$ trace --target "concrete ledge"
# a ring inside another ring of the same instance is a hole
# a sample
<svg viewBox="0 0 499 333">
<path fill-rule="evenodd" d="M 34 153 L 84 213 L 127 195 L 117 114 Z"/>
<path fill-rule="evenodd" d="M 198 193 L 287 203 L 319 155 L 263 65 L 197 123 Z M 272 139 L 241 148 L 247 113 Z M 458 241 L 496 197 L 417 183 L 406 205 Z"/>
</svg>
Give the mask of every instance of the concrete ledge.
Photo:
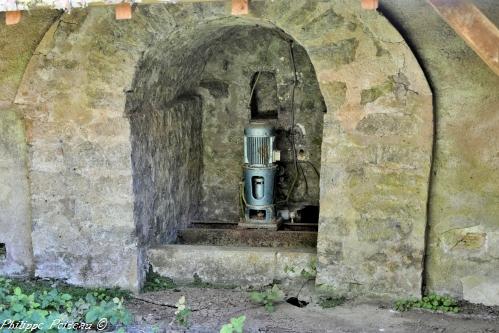
<svg viewBox="0 0 499 333">
<path fill-rule="evenodd" d="M 286 248 L 316 248 L 317 244 L 317 232 L 303 231 L 276 231 L 256 229 L 215 229 L 193 228 L 183 229 L 178 231 L 178 241 L 180 244 L 193 245 L 228 246 L 263 247 Z"/>
<path fill-rule="evenodd" d="M 301 279 L 300 272 L 304 269 L 309 269 L 311 263 L 316 260 L 316 249 L 311 249 L 248 247 L 229 247 L 194 245 L 167 245 L 159 247 L 148 249 L 148 259 L 154 271 L 163 276 L 168 277 L 179 283 L 193 283 L 195 274 L 204 282 L 220 285 L 234 285 L 246 287 L 251 286 L 257 287 L 270 284 L 275 280 L 280 280 L 284 282 Z M 284 271 L 286 266 L 294 268 L 294 273 Z"/>
</svg>

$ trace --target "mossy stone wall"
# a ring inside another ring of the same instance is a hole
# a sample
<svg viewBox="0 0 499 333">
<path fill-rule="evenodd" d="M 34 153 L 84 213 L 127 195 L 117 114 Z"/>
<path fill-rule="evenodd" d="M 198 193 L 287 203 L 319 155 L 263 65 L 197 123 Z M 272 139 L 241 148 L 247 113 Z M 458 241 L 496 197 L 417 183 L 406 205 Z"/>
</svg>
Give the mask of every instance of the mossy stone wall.
<svg viewBox="0 0 499 333">
<path fill-rule="evenodd" d="M 133 175 L 131 158 L 130 121 L 124 113 L 148 112 L 142 107 L 144 101 L 169 102 L 196 84 L 204 65 L 196 60 L 207 56 L 206 44 L 223 35 L 231 27 L 260 25 L 272 29 L 281 29 L 305 48 L 314 67 L 326 107 L 321 155 L 320 227 L 318 245 L 318 284 L 333 288 L 338 294 L 395 296 L 420 293 L 423 257 L 429 172 L 433 131 L 431 94 L 421 69 L 400 34 L 377 12 L 365 11 L 350 1 L 298 1 L 252 1 L 250 16 L 243 19 L 231 17 L 224 3 L 177 4 L 138 6 L 131 21 L 115 21 L 112 8 L 93 8 L 73 11 L 54 24 L 40 44 L 25 74 L 15 102 L 26 106 L 26 120 L 31 129 L 28 137 L 35 273 L 40 276 L 67 279 L 70 283 L 88 285 L 117 285 L 132 289 L 138 289 L 144 269 L 144 247 L 139 242 L 134 215 L 136 200 L 132 185 Z M 147 73 L 144 80 L 133 78 L 136 73 Z"/>
<path fill-rule="evenodd" d="M 203 195 L 197 220 L 206 221 L 238 222 L 240 216 L 239 185 L 242 175 L 244 128 L 251 122 L 252 113 L 250 106 L 253 79 L 259 75 L 257 83 L 267 84 L 264 94 L 270 95 L 261 104 L 261 108 L 273 108 L 275 112 L 275 119 L 264 119 L 277 129 L 277 148 L 281 153 L 280 167 L 276 182 L 276 201 L 284 201 L 289 191 L 295 175 L 291 133 L 293 112 L 295 124 L 294 136 L 296 151 L 303 150 L 297 181 L 290 197 L 291 202 L 299 202 L 319 206 L 319 186 L 320 178 L 314 169 L 320 170 L 323 127 L 323 119 L 326 108 L 317 80 L 314 69 L 306 52 L 299 44 L 293 43 L 293 56 L 297 73 L 297 82 L 294 89 L 294 68 L 291 58 L 290 41 L 279 30 L 251 26 L 247 27 L 235 27 L 210 46 L 212 55 L 206 62 L 199 87 L 194 91 L 203 97 Z M 272 74 L 274 81 L 266 82 L 265 73 Z"/>
<path fill-rule="evenodd" d="M 31 240 L 31 226 L 30 193 L 28 181 L 26 133 L 23 118 L 23 107 L 13 103 L 20 83 L 28 63 L 44 34 L 59 14 L 55 11 L 37 11 L 30 13 L 25 13 L 22 24 L 12 26 L 0 25 L 0 185 L 0 243 L 5 244 L 6 252 L 5 258 L 0 260 L 0 274 L 23 276 L 29 275 L 32 271 L 33 265 L 33 260 Z M 4 22 L 3 12 L 0 16 L 0 22 Z"/>
<path fill-rule="evenodd" d="M 490 305 L 499 305 L 499 112 L 499 78 L 430 7 L 424 0 L 418 0 L 408 7 L 394 0 L 385 2 L 382 9 L 396 23 L 400 25 L 420 60 L 432 85 L 435 102 L 436 127 L 435 150 L 429 207 L 429 233 L 425 274 L 427 290 Z M 499 26 L 499 7 L 495 0 L 482 0 L 474 2 L 492 22 Z"/>
</svg>

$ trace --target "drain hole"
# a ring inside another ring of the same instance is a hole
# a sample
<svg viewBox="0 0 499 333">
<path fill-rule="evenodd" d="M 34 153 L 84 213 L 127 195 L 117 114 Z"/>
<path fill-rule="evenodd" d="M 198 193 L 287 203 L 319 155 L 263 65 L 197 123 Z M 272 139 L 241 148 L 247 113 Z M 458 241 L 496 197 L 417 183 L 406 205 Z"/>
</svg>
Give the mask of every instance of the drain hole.
<svg viewBox="0 0 499 333">
<path fill-rule="evenodd" d="M 299 299 L 295 297 L 291 297 L 286 300 L 286 302 L 290 304 L 301 308 L 305 307 L 310 303 Z"/>
<path fill-rule="evenodd" d="M 5 259 L 6 255 L 6 245 L 4 243 L 0 243 L 0 260 Z"/>
</svg>

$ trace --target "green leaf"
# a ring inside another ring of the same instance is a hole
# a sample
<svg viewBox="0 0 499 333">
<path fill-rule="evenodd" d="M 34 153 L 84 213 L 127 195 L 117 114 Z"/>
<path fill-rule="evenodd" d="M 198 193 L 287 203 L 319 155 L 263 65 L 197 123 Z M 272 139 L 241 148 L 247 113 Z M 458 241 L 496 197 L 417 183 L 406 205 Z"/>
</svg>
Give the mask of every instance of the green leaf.
<svg viewBox="0 0 499 333">
<path fill-rule="evenodd" d="M 233 328 L 236 333 L 242 333 L 243 331 L 244 325 L 246 318 L 246 316 L 242 315 L 242 316 L 235 318 L 231 318 L 231 323 Z"/>
<path fill-rule="evenodd" d="M 85 318 L 88 323 L 92 323 L 99 319 L 99 313 L 98 309 L 94 308 L 93 308 L 89 310 L 86 315 Z"/>
<path fill-rule="evenodd" d="M 262 302 L 264 299 L 264 297 L 262 293 L 256 292 L 252 292 L 250 295 L 250 299 L 255 302 Z"/>
<path fill-rule="evenodd" d="M 233 328 L 231 324 L 227 324 L 223 325 L 220 331 L 220 333 L 232 333 L 234 332 Z"/>
<path fill-rule="evenodd" d="M 15 312 L 20 312 L 25 310 L 24 306 L 23 305 L 19 303 L 16 303 L 11 306 L 11 310 Z"/>
</svg>

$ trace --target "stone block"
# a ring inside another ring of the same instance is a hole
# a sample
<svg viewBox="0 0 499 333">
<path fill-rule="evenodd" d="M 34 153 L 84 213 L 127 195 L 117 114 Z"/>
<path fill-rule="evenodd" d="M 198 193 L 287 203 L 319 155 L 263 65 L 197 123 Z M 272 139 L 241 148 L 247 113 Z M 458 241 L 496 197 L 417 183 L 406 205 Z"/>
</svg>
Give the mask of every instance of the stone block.
<svg viewBox="0 0 499 333">
<path fill-rule="evenodd" d="M 272 284 L 274 280 L 294 278 L 285 273 L 285 266 L 294 267 L 298 273 L 304 268 L 309 267 L 316 257 L 315 250 L 275 248 L 247 247 L 226 247 L 191 245 L 166 245 L 159 247 L 148 249 L 148 259 L 154 271 L 179 283 L 190 283 L 194 281 L 194 276 L 200 277 L 203 282 L 227 286 L 260 287 Z"/>
<path fill-rule="evenodd" d="M 499 305 L 499 280 L 497 276 L 490 277 L 480 274 L 475 275 L 464 276 L 461 280 L 463 291 L 463 298 L 468 301 L 474 303 L 482 304 L 490 306 L 495 306 Z"/>
<path fill-rule="evenodd" d="M 26 276 L 32 272 L 33 261 L 31 245 L 31 227 L 29 197 L 28 172 L 26 164 L 27 154 L 27 148 L 25 142 L 23 122 L 14 106 L 11 110 L 0 110 L 0 243 L 5 244 L 6 253 L 0 261 L 0 275 Z"/>
</svg>

